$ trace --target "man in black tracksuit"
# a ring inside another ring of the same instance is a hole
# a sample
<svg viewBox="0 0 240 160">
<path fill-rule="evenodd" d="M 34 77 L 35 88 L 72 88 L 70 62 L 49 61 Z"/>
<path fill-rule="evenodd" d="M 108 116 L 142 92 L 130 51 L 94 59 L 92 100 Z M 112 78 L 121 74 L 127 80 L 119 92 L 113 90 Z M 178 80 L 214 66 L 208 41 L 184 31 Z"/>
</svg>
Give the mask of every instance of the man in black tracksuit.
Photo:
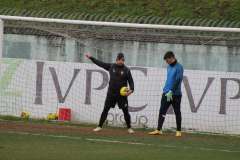
<svg viewBox="0 0 240 160">
<path fill-rule="evenodd" d="M 92 62 L 108 71 L 110 76 L 110 78 L 108 90 L 103 111 L 101 115 L 101 116 L 98 127 L 93 130 L 97 132 L 101 130 L 104 122 L 107 118 L 108 113 L 110 109 L 110 108 L 114 108 L 117 103 L 119 107 L 123 111 L 125 120 L 128 128 L 128 132 L 130 133 L 134 133 L 134 132 L 131 127 L 131 118 L 128 109 L 128 101 L 127 96 L 128 96 L 133 93 L 134 89 L 134 84 L 132 76 L 129 68 L 124 65 L 124 54 L 120 52 L 117 56 L 116 61 L 115 63 L 105 63 L 100 61 L 89 55 L 85 56 L 90 59 Z M 129 83 L 130 90 L 129 88 L 125 96 L 121 96 L 120 93 L 120 89 L 123 87 L 128 86 Z"/>
</svg>

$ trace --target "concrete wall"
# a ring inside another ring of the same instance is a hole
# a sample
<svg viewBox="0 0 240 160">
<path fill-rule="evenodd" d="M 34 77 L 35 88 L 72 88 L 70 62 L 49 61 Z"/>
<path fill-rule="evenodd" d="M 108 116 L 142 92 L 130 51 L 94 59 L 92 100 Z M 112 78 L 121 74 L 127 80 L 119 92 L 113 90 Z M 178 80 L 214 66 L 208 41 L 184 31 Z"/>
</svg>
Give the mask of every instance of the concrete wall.
<svg viewBox="0 0 240 160">
<path fill-rule="evenodd" d="M 126 56 L 126 63 L 129 65 L 156 67 L 166 67 L 162 57 L 166 51 L 171 50 L 175 53 L 178 59 L 186 69 L 199 70 L 208 70 L 221 71 L 240 72 L 240 47 L 228 46 L 206 45 L 178 44 L 132 41 L 126 41 L 106 40 L 89 38 L 87 39 L 82 39 L 68 38 L 27 35 L 5 34 L 4 39 L 3 57 L 9 58 L 23 58 L 41 60 L 59 61 L 78 62 L 89 62 L 84 57 L 84 53 L 89 52 L 93 55 L 102 60 L 108 62 L 114 61 L 117 53 L 122 51 Z"/>
</svg>

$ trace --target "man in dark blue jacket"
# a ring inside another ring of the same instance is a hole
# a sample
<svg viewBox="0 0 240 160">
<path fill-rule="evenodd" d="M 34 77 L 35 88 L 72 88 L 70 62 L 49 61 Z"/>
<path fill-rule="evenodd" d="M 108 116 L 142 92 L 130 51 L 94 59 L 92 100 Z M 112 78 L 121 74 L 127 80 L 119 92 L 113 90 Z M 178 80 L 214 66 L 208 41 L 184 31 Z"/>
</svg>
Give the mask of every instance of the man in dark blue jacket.
<svg viewBox="0 0 240 160">
<path fill-rule="evenodd" d="M 165 118 L 167 112 L 170 105 L 174 106 L 173 107 L 176 118 L 176 123 L 177 127 L 176 136 L 179 137 L 181 136 L 181 122 L 182 120 L 180 108 L 182 95 L 181 89 L 181 85 L 183 78 L 183 69 L 182 65 L 178 63 L 173 52 L 169 51 L 165 54 L 164 59 L 168 65 L 167 70 L 167 79 L 164 86 L 163 91 L 161 102 L 161 104 L 159 114 L 158 125 L 157 130 L 154 131 L 149 133 L 151 135 L 161 135 L 162 133 L 162 128 Z"/>
</svg>

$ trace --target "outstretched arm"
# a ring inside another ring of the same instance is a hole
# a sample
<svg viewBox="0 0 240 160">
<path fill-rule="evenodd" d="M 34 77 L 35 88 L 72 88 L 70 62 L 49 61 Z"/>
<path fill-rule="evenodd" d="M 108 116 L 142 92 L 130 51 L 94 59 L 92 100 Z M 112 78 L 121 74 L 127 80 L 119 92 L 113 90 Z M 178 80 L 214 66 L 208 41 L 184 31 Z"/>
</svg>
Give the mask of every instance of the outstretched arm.
<svg viewBox="0 0 240 160">
<path fill-rule="evenodd" d="M 93 57 L 89 54 L 86 54 L 85 56 L 92 61 L 92 62 L 100 67 L 104 68 L 105 70 L 109 70 L 111 66 L 111 63 L 107 63 L 100 61 Z"/>
</svg>

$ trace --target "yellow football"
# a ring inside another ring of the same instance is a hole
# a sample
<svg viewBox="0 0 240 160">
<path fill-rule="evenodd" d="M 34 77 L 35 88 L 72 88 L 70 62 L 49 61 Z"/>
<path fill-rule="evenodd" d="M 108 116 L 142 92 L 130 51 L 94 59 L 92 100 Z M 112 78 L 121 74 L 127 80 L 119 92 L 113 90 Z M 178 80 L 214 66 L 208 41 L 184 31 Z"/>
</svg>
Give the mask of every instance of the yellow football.
<svg viewBox="0 0 240 160">
<path fill-rule="evenodd" d="M 28 119 L 30 118 L 30 113 L 29 112 L 25 112 L 25 111 L 21 113 L 21 118 Z"/>
<path fill-rule="evenodd" d="M 57 120 L 58 119 L 58 115 L 55 113 L 49 113 L 47 116 L 47 120 Z"/>
<path fill-rule="evenodd" d="M 126 96 L 126 95 L 128 91 L 128 87 L 122 87 L 120 90 L 120 95 L 122 96 Z"/>
</svg>

